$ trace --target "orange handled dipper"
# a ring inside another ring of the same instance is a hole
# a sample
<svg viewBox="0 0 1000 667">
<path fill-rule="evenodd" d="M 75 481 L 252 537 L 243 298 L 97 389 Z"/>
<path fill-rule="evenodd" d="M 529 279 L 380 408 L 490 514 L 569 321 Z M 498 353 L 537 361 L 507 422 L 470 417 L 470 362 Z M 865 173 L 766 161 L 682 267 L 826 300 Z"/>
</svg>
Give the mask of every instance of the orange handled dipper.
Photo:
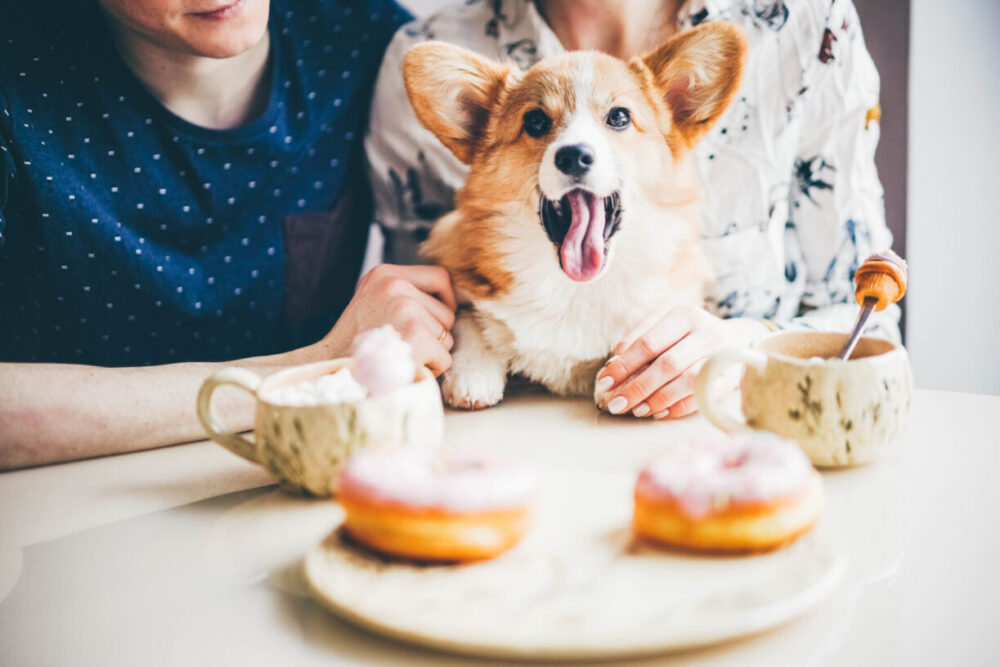
<svg viewBox="0 0 1000 667">
<path fill-rule="evenodd" d="M 869 256 L 855 272 L 856 301 L 862 308 L 852 333 L 838 357 L 842 360 L 848 360 L 872 311 L 882 311 L 890 304 L 898 301 L 905 295 L 907 284 L 907 263 L 890 249 Z"/>
</svg>

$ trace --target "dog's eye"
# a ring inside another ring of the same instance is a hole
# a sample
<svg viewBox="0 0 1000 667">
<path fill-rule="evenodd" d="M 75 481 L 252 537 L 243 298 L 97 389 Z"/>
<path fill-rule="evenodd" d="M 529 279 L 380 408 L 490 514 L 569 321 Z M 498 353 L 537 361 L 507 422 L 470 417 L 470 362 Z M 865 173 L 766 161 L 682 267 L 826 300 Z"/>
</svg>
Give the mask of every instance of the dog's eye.
<svg viewBox="0 0 1000 667">
<path fill-rule="evenodd" d="M 609 112 L 606 119 L 606 124 L 613 129 L 618 130 L 626 129 L 630 124 L 630 112 L 626 109 L 622 107 L 616 107 Z"/>
<path fill-rule="evenodd" d="M 550 130 L 552 122 L 548 115 L 537 108 L 526 113 L 523 120 L 523 126 L 525 131 L 531 136 L 536 138 L 544 136 Z"/>
</svg>

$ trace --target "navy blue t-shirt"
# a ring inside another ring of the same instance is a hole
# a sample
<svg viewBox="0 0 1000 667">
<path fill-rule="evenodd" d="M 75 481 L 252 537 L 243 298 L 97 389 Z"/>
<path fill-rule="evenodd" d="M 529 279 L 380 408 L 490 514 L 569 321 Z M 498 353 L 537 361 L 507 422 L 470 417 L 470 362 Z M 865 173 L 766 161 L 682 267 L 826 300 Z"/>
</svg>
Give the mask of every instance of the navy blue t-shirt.
<svg viewBox="0 0 1000 667">
<path fill-rule="evenodd" d="M 370 213 L 360 153 L 372 86 L 383 51 L 396 28 L 410 17 L 391 0 L 324 2 L 272 0 L 270 19 L 269 100 L 261 116 L 242 127 L 219 131 L 194 126 L 173 114 L 153 98 L 119 57 L 104 17 L 94 1 L 43 3 L 0 1 L 0 361 L 74 362 L 114 366 L 159 364 L 185 360 L 222 360 L 282 351 L 314 341 L 327 332 L 351 296 L 363 256 Z"/>
</svg>

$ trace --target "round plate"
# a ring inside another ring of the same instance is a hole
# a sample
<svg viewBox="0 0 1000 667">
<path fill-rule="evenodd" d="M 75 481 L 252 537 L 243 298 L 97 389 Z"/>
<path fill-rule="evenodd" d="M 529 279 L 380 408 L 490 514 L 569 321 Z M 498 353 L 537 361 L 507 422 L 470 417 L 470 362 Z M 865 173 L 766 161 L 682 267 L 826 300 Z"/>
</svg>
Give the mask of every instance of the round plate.
<svg viewBox="0 0 1000 667">
<path fill-rule="evenodd" d="M 579 472 L 552 473 L 542 479 L 542 494 L 533 525 L 519 546 L 491 561 L 462 565 L 426 565 L 388 560 L 352 543 L 337 530 L 306 556 L 304 571 L 314 597 L 346 620 L 394 638 L 446 650 L 484 656 L 563 660 L 634 656 L 698 646 L 757 632 L 787 621 L 822 600 L 843 573 L 843 557 L 826 538 L 822 524 L 789 547 L 768 554 L 737 556 L 705 556 L 660 549 L 633 541 L 629 530 L 634 479 L 630 474 Z"/>
</svg>

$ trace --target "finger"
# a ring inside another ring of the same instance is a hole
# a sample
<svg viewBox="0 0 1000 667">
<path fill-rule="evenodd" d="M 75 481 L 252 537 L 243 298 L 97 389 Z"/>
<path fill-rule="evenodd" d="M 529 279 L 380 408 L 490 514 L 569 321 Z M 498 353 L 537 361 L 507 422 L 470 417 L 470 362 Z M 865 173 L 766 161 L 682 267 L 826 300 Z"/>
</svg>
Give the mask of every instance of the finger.
<svg viewBox="0 0 1000 667">
<path fill-rule="evenodd" d="M 644 402 L 657 390 L 679 377 L 705 354 L 697 337 L 688 336 L 660 355 L 644 370 L 629 379 L 613 392 L 608 401 L 608 410 L 614 414 L 621 414 L 635 409 Z M 642 414 L 648 414 L 641 410 Z"/>
<path fill-rule="evenodd" d="M 426 293 L 411 285 L 410 289 L 406 290 L 407 296 L 413 299 L 423 308 L 440 324 L 440 328 L 450 331 L 454 325 L 455 319 L 455 311 L 437 298 Z"/>
<path fill-rule="evenodd" d="M 600 410 L 609 411 L 608 402 L 615 396 L 607 391 L 603 391 L 596 387 L 595 388 L 595 400 Z M 648 367 L 648 365 L 639 370 L 641 371 Z M 644 415 L 636 415 L 640 417 Z"/>
<path fill-rule="evenodd" d="M 699 363 L 686 370 L 678 377 L 657 389 L 633 410 L 633 414 L 640 417 L 657 415 L 656 419 L 667 416 L 663 413 L 673 405 L 693 394 L 696 377 L 701 364 Z"/>
<path fill-rule="evenodd" d="M 414 360 L 417 364 L 426 366 L 437 376 L 451 366 L 451 357 L 447 346 L 450 336 L 439 338 L 442 326 L 424 310 L 415 304 L 412 299 L 402 298 L 403 306 L 398 306 L 397 310 L 405 311 L 405 321 L 397 325 L 401 335 L 411 346 Z"/>
<path fill-rule="evenodd" d="M 435 301 L 432 297 L 411 289 L 408 296 L 395 296 L 392 308 L 392 324 L 399 332 L 403 339 L 411 343 L 426 334 L 443 345 L 450 335 L 447 328 L 433 315 L 427 309 L 418 295 L 422 295 L 423 299 Z"/>
<path fill-rule="evenodd" d="M 677 416 L 684 416 L 691 411 L 685 411 L 687 405 L 683 404 L 679 407 L 673 407 L 692 396 L 698 375 L 708 359 L 702 359 L 696 363 L 679 378 L 659 389 L 633 410 L 633 414 L 638 417 L 650 416 L 655 419 L 667 418 L 675 410 L 680 412 Z M 729 367 L 717 376 L 710 389 L 710 400 L 715 401 L 725 400 L 727 396 L 738 389 L 742 375 L 742 369 L 738 367 Z"/>
<path fill-rule="evenodd" d="M 419 364 L 427 367 L 436 377 L 451 367 L 452 358 L 445 346 L 424 328 L 414 338 L 411 342 L 415 361 Z"/>
<path fill-rule="evenodd" d="M 450 352 L 454 346 L 454 339 L 451 333 L 442 327 L 443 326 L 431 317 L 423 317 L 418 326 L 411 330 L 409 338 L 420 339 L 427 337 L 432 338 L 446 350 Z"/>
<path fill-rule="evenodd" d="M 457 309 L 457 302 L 448 271 L 439 266 L 419 265 L 412 266 L 397 266 L 394 271 L 395 275 L 408 281 L 420 290 L 428 294 L 434 295 L 448 308 L 453 312 Z"/>
<path fill-rule="evenodd" d="M 658 417 L 654 416 L 654 418 L 663 419 L 677 419 L 685 417 L 697 412 L 698 407 L 694 395 L 690 395 L 669 407 L 669 412 Z"/>
<path fill-rule="evenodd" d="M 621 353 L 611 358 L 607 363 L 598 378 L 598 387 L 604 390 L 608 390 L 617 386 L 634 374 L 644 365 L 656 358 L 676 344 L 690 332 L 693 324 L 691 317 L 685 310 L 675 310 L 663 318 L 642 334 Z M 611 378 L 610 384 L 603 378 Z M 603 379 L 605 384 L 600 384 Z"/>
<path fill-rule="evenodd" d="M 634 343 L 639 336 L 644 333 L 654 325 L 661 316 L 655 315 L 650 315 L 642 320 L 626 334 L 620 342 L 614 347 L 613 354 L 618 355 Z"/>
</svg>

